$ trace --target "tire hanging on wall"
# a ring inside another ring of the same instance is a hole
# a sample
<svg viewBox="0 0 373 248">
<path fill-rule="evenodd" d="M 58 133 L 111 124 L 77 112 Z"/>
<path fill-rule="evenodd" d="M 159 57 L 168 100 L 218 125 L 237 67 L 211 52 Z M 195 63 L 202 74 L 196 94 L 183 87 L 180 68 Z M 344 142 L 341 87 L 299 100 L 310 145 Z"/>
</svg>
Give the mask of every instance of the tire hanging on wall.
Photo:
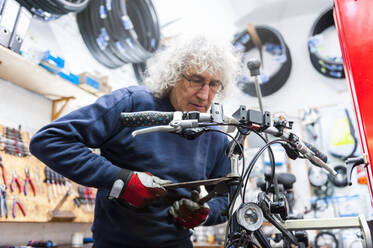
<svg viewBox="0 0 373 248">
<path fill-rule="evenodd" d="M 143 63 L 156 52 L 160 44 L 160 28 L 158 18 L 154 6 L 150 0 L 129 0 L 125 1 L 121 0 L 116 1 L 97 0 L 91 1 L 86 9 L 77 15 L 78 26 L 84 40 L 90 52 L 97 61 L 109 68 L 116 68 L 121 66 L 126 63 Z"/>
<path fill-rule="evenodd" d="M 144 81 L 146 69 L 146 64 L 145 62 L 143 63 L 133 63 L 132 65 L 136 79 L 138 83 L 138 84 L 142 85 L 144 84 L 143 80 Z"/>
<path fill-rule="evenodd" d="M 54 20 L 58 18 L 63 15 L 67 14 L 71 12 L 79 12 L 85 9 L 89 5 L 90 0 L 18 0 L 16 1 L 26 8 L 35 16 L 45 21 L 49 21 Z"/>
<path fill-rule="evenodd" d="M 260 86 L 263 97 L 271 95 L 280 89 L 287 81 L 290 75 L 292 64 L 290 51 L 281 34 L 273 28 L 268 26 L 255 26 L 256 33 L 263 44 L 267 44 L 267 51 L 274 55 L 276 61 L 278 61 L 281 65 L 279 69 L 274 74 L 263 78 L 267 78 L 267 80 L 262 80 L 263 82 Z M 246 30 L 236 35 L 233 41 L 234 46 L 243 52 L 243 61 L 245 58 L 245 54 L 256 46 L 255 41 L 251 34 Z M 240 79 L 238 80 L 237 85 L 243 92 L 251 96 L 256 96 L 256 93 L 254 81 L 250 80 L 250 75 L 242 75 Z"/>
<path fill-rule="evenodd" d="M 344 68 L 343 64 L 342 57 L 334 57 L 322 55 L 320 52 L 319 46 L 322 42 L 322 32 L 330 27 L 335 26 L 333 14 L 333 7 L 330 7 L 322 12 L 315 21 L 311 29 L 308 41 L 308 49 L 310 57 L 311 62 L 314 68 L 323 75 L 332 78 L 336 78 L 338 79 L 345 78 Z"/>
</svg>

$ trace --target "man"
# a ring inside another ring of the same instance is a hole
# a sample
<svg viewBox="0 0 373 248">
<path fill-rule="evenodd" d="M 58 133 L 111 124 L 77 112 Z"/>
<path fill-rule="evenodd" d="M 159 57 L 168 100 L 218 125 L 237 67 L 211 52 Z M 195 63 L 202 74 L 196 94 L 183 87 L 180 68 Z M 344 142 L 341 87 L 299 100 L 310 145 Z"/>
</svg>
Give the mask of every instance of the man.
<svg viewBox="0 0 373 248">
<path fill-rule="evenodd" d="M 227 139 L 224 135 L 214 132 L 205 133 L 192 141 L 173 133 L 155 133 L 140 135 L 134 138 L 130 135 L 136 128 L 125 128 L 121 126 L 120 117 L 121 112 L 153 111 L 194 111 L 207 112 L 216 94 L 223 96 L 240 71 L 240 58 L 229 44 L 216 44 L 203 37 L 193 37 L 176 39 L 154 57 L 149 64 L 148 76 L 145 81 L 150 91 L 142 87 L 134 86 L 117 90 L 100 98 L 93 104 L 74 111 L 42 128 L 32 138 L 30 148 L 32 153 L 51 168 L 68 178 L 80 184 L 97 188 L 94 222 L 92 228 L 95 247 L 192 247 L 189 229 L 199 225 L 215 225 L 227 220 L 220 214 L 227 206 L 227 196 L 215 197 L 206 204 L 201 205 L 191 200 L 191 189 L 164 190 L 163 184 L 222 177 L 229 173 L 230 161 L 225 155 Z M 89 148 L 100 148 L 101 155 L 93 154 Z M 107 199 L 110 193 L 115 199 Z"/>
</svg>

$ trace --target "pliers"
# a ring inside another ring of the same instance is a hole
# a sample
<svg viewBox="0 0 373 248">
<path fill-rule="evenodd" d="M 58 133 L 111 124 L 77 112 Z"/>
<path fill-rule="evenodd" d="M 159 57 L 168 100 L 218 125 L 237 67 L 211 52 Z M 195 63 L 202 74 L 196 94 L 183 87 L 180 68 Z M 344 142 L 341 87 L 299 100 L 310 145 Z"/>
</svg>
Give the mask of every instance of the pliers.
<svg viewBox="0 0 373 248">
<path fill-rule="evenodd" d="M 2 162 L 2 158 L 0 155 L 0 166 L 2 171 L 3 183 L 5 184 L 5 188 L 7 184 L 6 175 L 5 168 Z"/>
<path fill-rule="evenodd" d="M 34 194 L 35 197 L 36 195 L 36 191 L 35 186 L 30 176 L 30 173 L 28 168 L 25 168 L 26 177 L 24 187 L 24 195 L 27 195 L 27 186 L 28 182 L 30 184 Z"/>
<path fill-rule="evenodd" d="M 20 209 L 23 215 L 26 216 L 26 213 L 21 203 L 17 198 L 18 197 L 14 196 L 13 203 L 12 214 L 14 219 L 16 216 L 16 212 L 15 209 L 17 204 Z"/>
<path fill-rule="evenodd" d="M 8 218 L 8 214 L 7 199 L 6 186 L 5 184 L 1 184 L 0 187 L 0 217 L 3 217 L 5 215 L 6 218 Z"/>
<path fill-rule="evenodd" d="M 14 190 L 13 186 L 14 182 L 16 183 L 20 193 L 22 192 L 21 185 L 19 181 L 15 170 L 13 169 L 12 168 L 12 173 L 13 177 L 11 181 L 10 186 L 11 192 L 15 191 Z"/>
</svg>

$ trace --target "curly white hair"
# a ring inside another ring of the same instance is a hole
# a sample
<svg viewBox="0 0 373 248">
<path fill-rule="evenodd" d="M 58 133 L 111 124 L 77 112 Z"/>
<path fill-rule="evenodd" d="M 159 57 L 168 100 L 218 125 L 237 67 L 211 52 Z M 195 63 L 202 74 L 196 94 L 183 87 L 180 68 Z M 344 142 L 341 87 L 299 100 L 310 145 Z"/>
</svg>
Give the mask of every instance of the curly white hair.
<svg viewBox="0 0 373 248">
<path fill-rule="evenodd" d="M 218 42 L 201 35 L 195 35 L 191 36 L 180 36 L 169 41 L 164 49 L 160 49 L 147 63 L 147 75 L 144 81 L 145 85 L 150 89 L 155 97 L 159 98 L 163 98 L 167 96 L 172 88 L 182 78 L 181 74 L 192 70 L 197 73 L 201 73 L 206 71 L 212 75 L 218 75 L 223 84 L 224 88 L 217 96 L 222 99 L 230 92 L 230 88 L 234 83 L 241 71 L 242 66 L 239 52 L 228 42 Z"/>
</svg>

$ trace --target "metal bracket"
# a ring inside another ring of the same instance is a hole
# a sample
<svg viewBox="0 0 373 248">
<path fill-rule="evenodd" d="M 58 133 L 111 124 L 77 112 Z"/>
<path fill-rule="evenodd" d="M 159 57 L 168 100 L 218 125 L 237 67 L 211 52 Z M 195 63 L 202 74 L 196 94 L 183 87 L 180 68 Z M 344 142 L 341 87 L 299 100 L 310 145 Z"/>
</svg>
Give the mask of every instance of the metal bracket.
<svg viewBox="0 0 373 248">
<path fill-rule="evenodd" d="M 60 116 L 62 112 L 65 108 L 70 100 L 74 99 L 76 98 L 72 96 L 70 97 L 63 97 L 59 99 L 53 100 L 52 105 L 52 112 L 51 121 L 55 120 L 56 119 Z M 61 102 L 63 102 L 63 104 L 61 108 L 57 111 L 57 104 Z"/>
</svg>

